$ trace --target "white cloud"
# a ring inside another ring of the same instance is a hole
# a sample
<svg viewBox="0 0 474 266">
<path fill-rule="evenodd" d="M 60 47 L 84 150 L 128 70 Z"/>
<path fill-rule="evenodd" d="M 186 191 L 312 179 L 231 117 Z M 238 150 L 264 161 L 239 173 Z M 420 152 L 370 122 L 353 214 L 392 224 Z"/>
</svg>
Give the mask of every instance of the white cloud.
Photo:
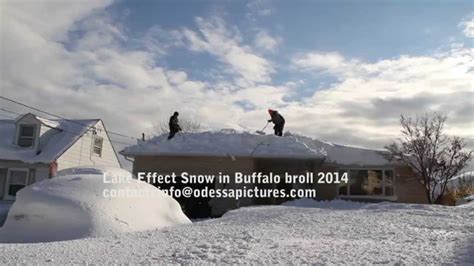
<svg viewBox="0 0 474 266">
<path fill-rule="evenodd" d="M 281 38 L 276 37 L 272 37 L 267 31 L 263 30 L 259 30 L 255 37 L 255 38 L 254 42 L 256 47 L 260 49 L 265 51 L 274 52 L 282 42 Z"/>
<path fill-rule="evenodd" d="M 474 38 L 474 17 L 473 19 L 474 15 L 467 19 L 463 20 L 459 25 L 459 27 L 463 29 L 463 32 L 466 37 L 470 38 Z"/>
<path fill-rule="evenodd" d="M 323 72 L 337 77 L 340 81 L 316 92 L 302 104 L 291 104 L 286 112 L 299 114 L 292 119 L 297 130 L 309 134 L 314 130 L 319 135 L 339 142 L 369 146 L 381 146 L 390 139 L 394 139 L 399 133 L 398 116 L 402 114 L 415 115 L 433 111 L 448 114 L 449 132 L 474 140 L 474 121 L 470 117 L 474 111 L 474 90 L 472 86 L 474 75 L 472 71 L 473 50 L 458 46 L 445 53 L 431 56 L 402 56 L 397 58 L 381 60 L 371 63 L 356 59 L 347 59 L 336 52 L 325 53 L 315 52 L 297 55 L 293 60 L 294 66 L 308 73 L 315 72 Z"/>
<path fill-rule="evenodd" d="M 56 1 L 49 1 L 41 0 L 39 1 L 2 1 L 0 4 L 2 11 L 2 24 L 2 29 L 7 29 L 13 26 L 19 27 L 25 29 L 34 29 L 34 32 L 49 39 L 56 40 L 64 40 L 68 31 L 73 24 L 91 14 L 91 12 L 102 9 L 110 4 L 113 0 L 102 0 L 94 1 L 90 0 L 82 1 L 73 1 L 66 4 L 61 4 Z"/>
<path fill-rule="evenodd" d="M 305 81 L 288 82 L 283 85 L 273 85 L 271 77 L 275 70 L 271 63 L 245 44 L 237 29 L 230 27 L 222 20 L 197 19 L 197 30 L 185 29 L 171 30 L 165 39 L 156 39 L 162 30 L 157 28 L 132 41 L 119 24 L 101 10 L 107 2 L 56 3 L 48 9 L 62 12 L 49 12 L 48 19 L 40 23 L 45 17 L 42 7 L 2 2 L 0 61 L 2 72 L 0 78 L 1 94 L 70 118 L 102 118 L 110 130 L 138 136 L 157 122 L 166 120 L 173 111 L 179 110 L 182 115 L 191 117 L 212 128 L 232 127 L 254 130 L 262 127 L 267 119 L 266 108 L 278 108 L 287 119 L 287 129 L 343 143 L 380 148 L 399 133 L 398 115 L 402 113 L 413 114 L 432 110 L 449 113 L 449 132 L 474 140 L 472 115 L 473 109 L 472 64 L 473 50 L 459 45 L 446 52 L 430 56 L 404 56 L 372 62 L 356 59 L 346 58 L 338 52 L 325 53 L 318 51 L 297 55 L 292 61 L 294 68 L 308 77 Z M 157 53 L 164 52 L 173 45 L 183 45 L 194 51 L 208 53 L 216 57 L 225 67 L 215 69 L 218 80 L 194 80 L 184 71 L 164 67 L 156 59 Z M 308 80 L 317 71 L 338 77 L 337 81 L 301 101 L 285 101 L 285 97 L 294 94 L 300 88 L 312 84 Z M 27 110 L 1 102 L 2 107 L 23 112 Z M 131 47 L 123 43 L 142 42 L 143 46 Z M 236 101 L 252 107 L 248 112 Z M 224 79 L 229 72 L 235 79 Z M 82 33 L 78 36 L 70 35 L 71 31 Z"/>
<path fill-rule="evenodd" d="M 195 51 L 205 51 L 215 55 L 227 66 L 223 71 L 229 71 L 238 76 L 237 82 L 249 81 L 245 90 L 240 90 L 234 82 L 209 84 L 208 82 L 189 79 L 187 72 L 165 68 L 157 64 L 154 52 L 163 48 L 160 42 L 149 43 L 156 28 L 146 33 L 142 40 L 150 45 L 127 47 L 123 42 L 132 42 L 120 25 L 105 13 L 99 10 L 96 2 L 87 9 L 87 1 L 80 7 L 87 11 L 75 13 L 67 9 L 77 6 L 66 4 L 58 4 L 57 8 L 71 15 L 67 17 L 51 18 L 62 27 L 58 27 L 36 23 L 26 23 L 23 18 L 33 21 L 40 21 L 43 14 L 29 7 L 25 9 L 15 6 L 9 6 L 8 16 L 2 17 L 1 37 L 4 41 L 0 49 L 1 57 L 2 73 L 0 80 L 2 84 L 1 94 L 40 108 L 72 118 L 93 118 L 98 117 L 104 119 L 109 129 L 131 135 L 138 136 L 157 122 L 165 120 L 174 110 L 180 110 L 183 116 L 190 116 L 208 126 L 213 128 L 224 127 L 240 127 L 245 111 L 234 102 L 244 99 L 258 103 L 260 109 L 267 108 L 270 103 L 278 104 L 283 102 L 284 89 L 252 84 L 270 80 L 271 66 L 265 59 L 253 53 L 250 47 L 241 44 L 241 38 L 234 30 L 230 30 L 222 21 L 212 23 L 198 18 L 199 32 L 185 30 L 178 33 Z M 2 107 L 21 112 L 32 111 L 2 101 Z M 169 39 L 173 41 L 180 41 L 173 38 Z M 70 34 L 72 30 L 78 34 Z"/>
<path fill-rule="evenodd" d="M 274 13 L 274 9 L 270 6 L 270 1 L 266 0 L 251 0 L 246 6 L 248 10 L 247 17 L 253 20 L 257 17 L 263 17 L 268 16 Z"/>
<path fill-rule="evenodd" d="M 159 57 L 166 54 L 168 49 L 178 46 L 182 46 L 183 44 L 180 38 L 181 34 L 179 30 L 164 30 L 160 25 L 155 25 L 146 31 L 145 35 L 139 40 L 138 40 L 145 49 L 150 52 L 156 57 Z"/>
<path fill-rule="evenodd" d="M 228 66 L 227 71 L 232 74 L 237 75 L 237 78 L 246 85 L 254 83 L 263 83 L 271 81 L 271 74 L 275 71 L 270 62 L 257 54 L 247 45 L 242 44 L 241 36 L 238 31 L 230 29 L 221 19 L 215 19 L 211 21 L 201 18 L 197 18 L 198 32 L 193 31 L 187 28 L 182 31 L 183 37 L 187 43 L 187 47 L 194 51 L 203 52 L 207 52 L 217 57 L 219 61 Z"/>
<path fill-rule="evenodd" d="M 310 53 L 296 55 L 292 60 L 292 64 L 298 68 L 306 70 L 315 71 L 326 71 L 334 74 L 347 73 L 352 71 L 357 68 L 358 60 L 345 60 L 345 58 L 337 52 L 330 52 L 326 53 L 316 52 L 308 52 Z"/>
</svg>

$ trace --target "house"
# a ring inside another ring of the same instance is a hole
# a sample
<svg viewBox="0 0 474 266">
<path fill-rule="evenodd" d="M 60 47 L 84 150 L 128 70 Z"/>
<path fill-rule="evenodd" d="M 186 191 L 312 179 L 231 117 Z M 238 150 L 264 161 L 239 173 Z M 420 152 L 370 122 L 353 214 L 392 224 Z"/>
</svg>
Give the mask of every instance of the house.
<svg viewBox="0 0 474 266">
<path fill-rule="evenodd" d="M 221 132 L 182 133 L 170 141 L 166 140 L 166 136 L 159 136 L 126 148 L 119 153 L 134 160 L 133 167 L 134 174 L 141 172 L 156 172 L 163 175 L 186 172 L 196 174 L 228 174 L 232 176 L 237 172 L 245 174 L 259 173 L 268 174 L 272 173 L 283 176 L 287 173 L 293 175 L 305 175 L 312 172 L 315 178 L 312 183 L 301 184 L 297 183 L 289 184 L 283 182 L 268 184 L 252 184 L 261 188 L 272 188 L 288 190 L 296 188 L 312 188 L 316 190 L 315 198 L 319 200 L 329 200 L 337 198 L 370 201 L 386 201 L 421 203 L 426 202 L 426 196 L 422 186 L 417 182 L 410 168 L 389 162 L 384 157 L 381 151 L 346 146 L 329 143 L 303 136 L 287 135 L 285 137 L 265 136 L 247 133 L 220 131 Z M 268 197 L 266 198 L 244 198 L 237 200 L 225 198 L 206 198 L 192 199 L 178 198 L 188 216 L 193 217 L 223 215 L 227 210 L 243 206 L 266 204 L 279 204 L 289 199 Z M 349 183 L 318 183 L 318 173 L 328 174 L 332 176 L 347 173 Z M 243 184 L 225 184 L 207 184 L 213 188 L 243 188 Z M 244 184 L 248 189 L 252 186 Z"/>
<path fill-rule="evenodd" d="M 28 112 L 14 120 L 0 120 L 0 200 L 14 200 L 17 192 L 24 187 L 30 184 L 54 177 L 57 171 L 67 168 L 85 165 L 99 165 L 120 167 L 120 163 L 103 123 L 100 119 L 79 120 L 51 120 L 40 117 Z"/>
</svg>

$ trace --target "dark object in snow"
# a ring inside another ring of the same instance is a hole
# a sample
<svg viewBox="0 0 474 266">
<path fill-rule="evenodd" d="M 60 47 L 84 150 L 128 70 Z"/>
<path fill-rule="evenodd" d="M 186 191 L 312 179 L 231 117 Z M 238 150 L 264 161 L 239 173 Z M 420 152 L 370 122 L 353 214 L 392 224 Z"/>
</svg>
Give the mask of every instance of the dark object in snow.
<svg viewBox="0 0 474 266">
<path fill-rule="evenodd" d="M 168 138 L 168 140 L 174 137 L 174 136 L 177 132 L 182 131 L 181 127 L 180 127 L 178 118 L 179 114 L 178 112 L 174 112 L 174 114 L 170 117 L 169 126 L 170 132 Z"/>
<path fill-rule="evenodd" d="M 285 122 L 285 120 L 282 115 L 278 113 L 278 111 L 270 109 L 268 111 L 271 117 L 271 119 L 267 121 L 269 122 L 273 122 L 274 123 L 274 127 L 273 128 L 276 136 L 282 136 Z"/>
</svg>

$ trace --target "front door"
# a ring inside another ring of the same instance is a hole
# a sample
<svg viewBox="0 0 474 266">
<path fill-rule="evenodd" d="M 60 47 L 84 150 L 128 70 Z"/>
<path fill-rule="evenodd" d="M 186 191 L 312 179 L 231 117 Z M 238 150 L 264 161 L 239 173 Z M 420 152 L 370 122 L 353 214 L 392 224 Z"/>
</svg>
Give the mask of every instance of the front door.
<svg viewBox="0 0 474 266">
<path fill-rule="evenodd" d="M 18 191 L 28 185 L 28 178 L 29 170 L 27 169 L 17 169 L 13 168 L 8 170 L 7 183 L 6 182 L 5 193 L 5 199 L 10 200 L 14 200 Z"/>
</svg>

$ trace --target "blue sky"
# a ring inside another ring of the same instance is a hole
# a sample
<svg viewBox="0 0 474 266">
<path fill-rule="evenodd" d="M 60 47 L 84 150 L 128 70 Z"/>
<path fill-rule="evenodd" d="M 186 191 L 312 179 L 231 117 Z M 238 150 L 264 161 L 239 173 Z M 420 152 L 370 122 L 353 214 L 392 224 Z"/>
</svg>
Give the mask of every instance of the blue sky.
<svg viewBox="0 0 474 266">
<path fill-rule="evenodd" d="M 312 94 L 314 90 L 334 81 L 334 77 L 323 75 L 302 75 L 289 66 L 293 55 L 315 50 L 322 52 L 337 51 L 345 57 L 362 59 L 367 62 L 374 62 L 387 58 L 395 58 L 401 55 L 429 55 L 444 49 L 449 49 L 452 42 L 466 42 L 466 38 L 462 31 L 457 30 L 461 19 L 470 16 L 474 9 L 471 1 L 282 1 L 134 1 L 119 0 L 106 9 L 116 20 L 121 22 L 129 35 L 139 37 L 145 34 L 150 28 L 158 26 L 166 31 L 184 27 L 197 30 L 196 17 L 210 18 L 215 17 L 222 18 L 227 24 L 237 28 L 245 42 L 251 42 L 258 31 L 264 29 L 270 36 L 279 38 L 278 52 L 265 56 L 273 61 L 279 73 L 272 78 L 278 84 L 297 79 L 303 79 L 307 81 L 298 94 L 290 96 L 287 99 L 300 99 Z M 175 48 L 165 56 L 161 57 L 159 63 L 177 69 L 185 70 L 190 78 L 207 79 L 210 69 L 219 68 L 218 64 L 210 55 L 193 53 L 184 49 Z"/>
<path fill-rule="evenodd" d="M 199 122 L 207 129 L 229 128 L 252 131 L 262 128 L 268 118 L 267 108 L 278 109 L 285 117 L 287 130 L 342 144 L 375 148 L 381 148 L 399 135 L 399 114 L 414 116 L 432 111 L 448 115 L 447 133 L 464 137 L 472 149 L 474 145 L 474 76 L 473 67 L 474 9 L 472 1 L 271 1 L 261 0 L 239 1 L 129 1 L 121 0 L 69 1 L 43 1 L 2 1 L 0 11 L 1 95 L 71 118 L 102 118 L 110 130 L 136 136 L 156 134 L 157 125 L 164 123 L 174 111 L 180 111 L 182 118 Z M 25 112 L 24 108 L 2 102 L 2 106 L 16 112 Z"/>
<path fill-rule="evenodd" d="M 371 61 L 398 56 L 402 54 L 417 55 L 427 55 L 456 40 L 460 41 L 466 39 L 461 31 L 456 31 L 461 19 L 470 15 L 474 9 L 471 1 L 274 1 L 263 1 L 257 5 L 262 10 L 268 9 L 269 15 L 260 15 L 252 13 L 249 8 L 250 1 L 139 1 L 133 2 L 121 0 L 108 8 L 115 17 L 124 23 L 130 34 L 138 36 L 145 33 L 149 28 L 158 25 L 168 30 L 184 27 L 196 28 L 195 17 L 221 17 L 229 24 L 238 28 L 244 39 L 251 40 L 257 29 L 264 28 L 270 33 L 282 37 L 284 41 L 280 48 L 281 54 L 271 56 L 282 64 L 289 61 L 289 57 L 292 53 L 303 52 L 311 50 L 330 51 L 336 50 L 349 57 L 356 57 Z M 176 56 L 166 58 L 171 64 L 186 65 L 186 61 Z"/>
</svg>

